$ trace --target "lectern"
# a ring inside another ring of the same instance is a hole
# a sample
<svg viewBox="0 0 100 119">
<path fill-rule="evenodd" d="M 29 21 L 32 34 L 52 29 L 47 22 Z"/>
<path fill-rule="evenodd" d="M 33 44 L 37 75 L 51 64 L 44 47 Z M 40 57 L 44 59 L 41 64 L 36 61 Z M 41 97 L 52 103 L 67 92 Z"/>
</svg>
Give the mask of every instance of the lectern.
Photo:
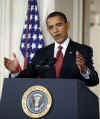
<svg viewBox="0 0 100 119">
<path fill-rule="evenodd" d="M 31 119 L 31 117 L 26 114 L 23 110 L 22 104 L 23 94 L 25 94 L 26 91 L 32 87 L 37 86 L 42 86 L 46 88 L 49 92 L 51 96 L 52 100 L 52 103 L 50 109 L 47 114 L 42 117 L 39 118 L 42 119 L 99 119 L 99 112 L 98 97 L 92 92 L 87 88 L 83 82 L 77 79 L 5 79 L 4 82 L 2 94 L 2 97 L 0 103 L 0 119 Z M 32 95 L 32 103 L 30 99 L 28 99 L 32 94 L 37 96 L 37 94 L 34 94 L 34 91 L 31 92 L 33 93 L 26 98 L 28 101 L 27 100 L 25 104 L 30 105 L 35 101 Z M 36 107 L 35 112 L 37 115 L 37 109 Z M 35 111 L 30 110 L 31 113 Z M 43 102 L 46 103 L 46 100 Z M 44 108 L 43 104 L 42 106 L 42 107 Z"/>
</svg>

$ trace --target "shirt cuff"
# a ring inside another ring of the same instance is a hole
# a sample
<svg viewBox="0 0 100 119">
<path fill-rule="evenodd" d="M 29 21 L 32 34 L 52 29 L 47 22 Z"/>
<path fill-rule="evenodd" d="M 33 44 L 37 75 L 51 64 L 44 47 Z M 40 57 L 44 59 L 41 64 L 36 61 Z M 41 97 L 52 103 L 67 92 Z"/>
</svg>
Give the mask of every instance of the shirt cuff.
<svg viewBox="0 0 100 119">
<path fill-rule="evenodd" d="M 85 79 L 89 79 L 90 77 L 89 78 L 90 72 L 90 71 L 87 67 L 87 72 L 85 74 L 81 73 L 81 74 Z"/>
<path fill-rule="evenodd" d="M 16 75 L 17 77 L 20 72 L 16 72 L 18 73 L 11 73 L 11 78 L 16 78 Z"/>
</svg>

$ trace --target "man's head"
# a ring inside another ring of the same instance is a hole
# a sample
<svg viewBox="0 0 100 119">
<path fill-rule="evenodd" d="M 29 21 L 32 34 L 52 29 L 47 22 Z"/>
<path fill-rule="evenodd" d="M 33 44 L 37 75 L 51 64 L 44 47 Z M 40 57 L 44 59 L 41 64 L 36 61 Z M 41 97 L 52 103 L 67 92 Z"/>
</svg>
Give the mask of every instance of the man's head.
<svg viewBox="0 0 100 119">
<path fill-rule="evenodd" d="M 51 12 L 53 13 L 49 14 L 46 21 L 47 25 L 48 31 L 57 43 L 61 44 L 62 43 L 67 39 L 68 35 L 68 33 L 67 33 L 69 28 L 69 24 L 66 17 L 63 13 L 59 12 Z"/>
</svg>

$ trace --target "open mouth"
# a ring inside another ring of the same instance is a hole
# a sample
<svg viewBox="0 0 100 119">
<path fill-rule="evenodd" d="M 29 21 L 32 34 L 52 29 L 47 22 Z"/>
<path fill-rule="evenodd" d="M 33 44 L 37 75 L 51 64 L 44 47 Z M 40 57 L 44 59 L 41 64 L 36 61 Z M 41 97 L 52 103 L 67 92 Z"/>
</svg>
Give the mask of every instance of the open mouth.
<svg viewBox="0 0 100 119">
<path fill-rule="evenodd" d="M 53 37 L 57 38 L 60 38 L 61 36 L 62 35 L 58 34 Z"/>
</svg>

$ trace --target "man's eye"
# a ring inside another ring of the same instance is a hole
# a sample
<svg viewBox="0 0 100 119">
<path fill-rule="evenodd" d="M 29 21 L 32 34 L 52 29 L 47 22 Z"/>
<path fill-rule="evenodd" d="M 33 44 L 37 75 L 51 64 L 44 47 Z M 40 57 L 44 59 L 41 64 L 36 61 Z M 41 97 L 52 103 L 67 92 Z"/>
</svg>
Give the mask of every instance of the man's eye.
<svg viewBox="0 0 100 119">
<path fill-rule="evenodd" d="M 49 26 L 48 28 L 49 30 L 53 28 L 53 26 Z"/>
<path fill-rule="evenodd" d="M 62 26 L 62 23 L 58 23 L 57 26 Z"/>
</svg>

